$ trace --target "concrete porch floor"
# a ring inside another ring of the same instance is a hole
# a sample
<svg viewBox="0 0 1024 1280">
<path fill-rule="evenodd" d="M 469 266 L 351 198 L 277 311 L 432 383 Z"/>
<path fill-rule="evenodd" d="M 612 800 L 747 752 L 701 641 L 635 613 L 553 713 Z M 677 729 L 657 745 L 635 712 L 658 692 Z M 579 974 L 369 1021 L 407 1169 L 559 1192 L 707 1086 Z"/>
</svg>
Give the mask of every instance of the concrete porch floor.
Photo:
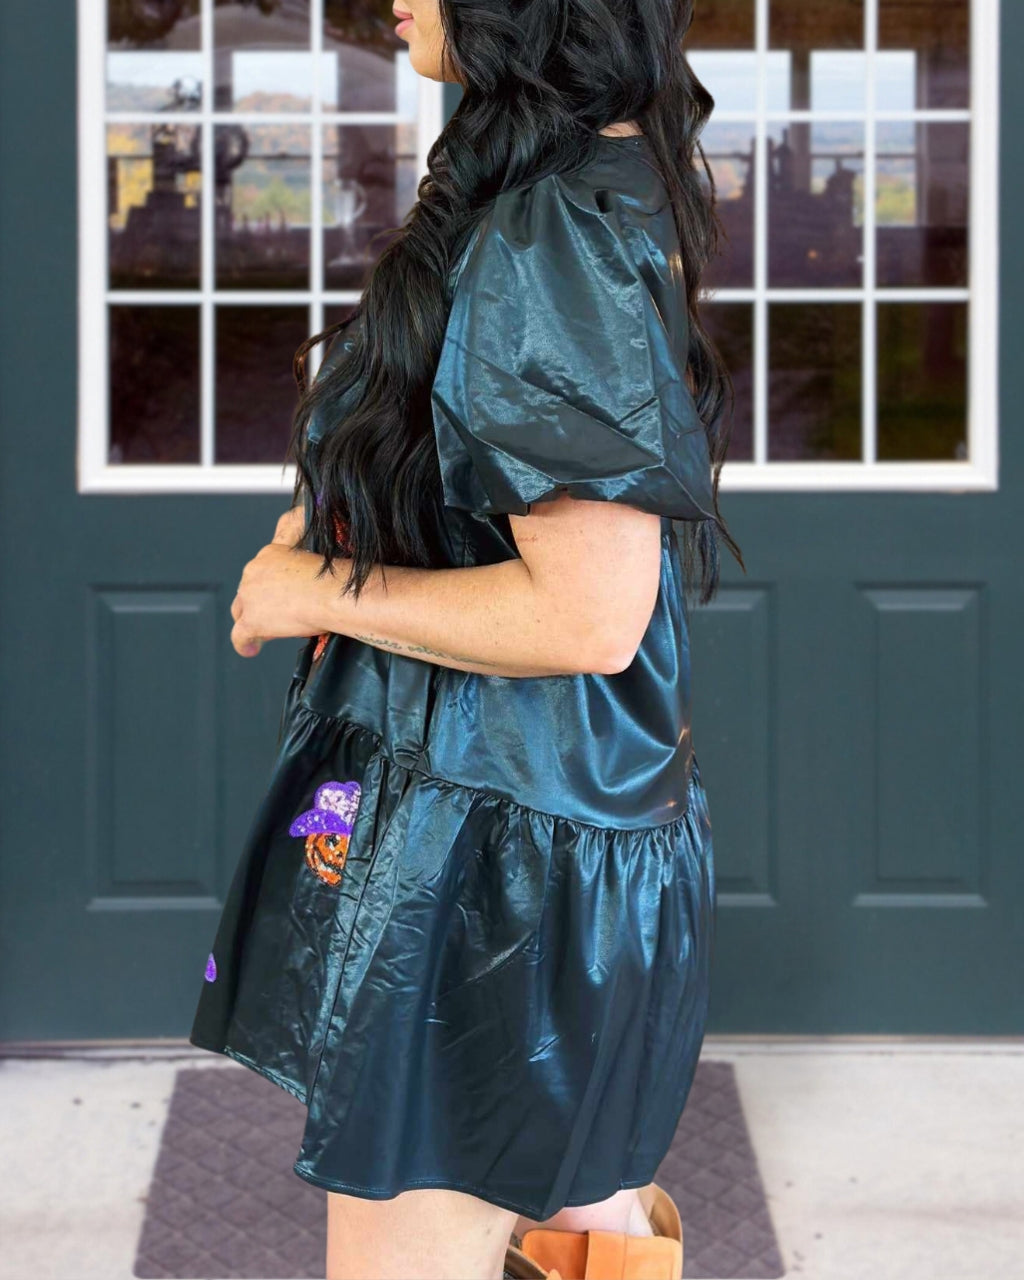
<svg viewBox="0 0 1024 1280">
<path fill-rule="evenodd" d="M 1024 1280 L 1024 1038 L 780 1037 L 707 1036 L 702 1058 L 732 1062 L 788 1276 L 811 1280 Z M 182 1066 L 236 1067 L 229 1061 L 176 1041 L 82 1047 L 37 1046 L 0 1059 L 0 1156 L 4 1168 L 0 1221 L 0 1278 L 6 1280 L 130 1280 L 147 1190 L 176 1069 Z"/>
</svg>

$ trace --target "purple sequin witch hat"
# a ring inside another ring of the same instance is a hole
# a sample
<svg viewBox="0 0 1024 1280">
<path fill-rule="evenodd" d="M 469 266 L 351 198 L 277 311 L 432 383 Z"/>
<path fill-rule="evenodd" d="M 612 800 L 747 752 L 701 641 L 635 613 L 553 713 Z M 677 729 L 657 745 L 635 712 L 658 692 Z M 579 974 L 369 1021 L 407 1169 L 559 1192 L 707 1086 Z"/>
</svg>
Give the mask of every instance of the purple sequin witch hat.
<svg viewBox="0 0 1024 1280">
<path fill-rule="evenodd" d="M 291 836 L 305 836 L 322 833 L 351 834 L 353 822 L 361 794 L 361 785 L 356 781 L 337 782 L 332 780 L 321 784 L 315 792 L 313 807 L 297 816 L 288 828 Z"/>
</svg>

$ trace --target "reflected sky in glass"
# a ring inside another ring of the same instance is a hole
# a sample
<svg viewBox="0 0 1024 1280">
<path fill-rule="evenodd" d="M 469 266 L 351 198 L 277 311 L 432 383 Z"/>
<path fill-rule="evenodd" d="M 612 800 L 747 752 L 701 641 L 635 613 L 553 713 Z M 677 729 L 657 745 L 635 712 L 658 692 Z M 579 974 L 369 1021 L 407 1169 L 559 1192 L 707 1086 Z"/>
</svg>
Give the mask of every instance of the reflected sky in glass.
<svg viewBox="0 0 1024 1280">
<path fill-rule="evenodd" d="M 915 108 L 915 90 L 917 74 L 917 56 L 913 50 L 901 51 L 879 51 L 876 56 L 875 70 L 876 88 L 876 108 L 881 111 L 907 111 Z"/>
<path fill-rule="evenodd" d="M 793 56 L 789 50 L 771 50 L 763 57 L 766 83 L 766 109 L 773 113 L 809 108 L 814 111 L 863 112 L 866 108 L 866 54 L 857 50 L 810 50 L 810 103 L 802 102 L 793 87 Z M 715 99 L 715 111 L 752 115 L 756 112 L 758 63 L 756 53 L 739 50 L 696 50 L 688 55 L 695 73 Z M 880 50 L 875 57 L 875 109 L 884 112 L 914 111 L 919 77 L 918 54 L 913 50 Z"/>
<path fill-rule="evenodd" d="M 715 99 L 715 111 L 722 111 L 752 113 L 756 110 L 757 60 L 754 53 L 737 51 L 694 51 L 688 54 L 688 59 L 695 73 Z"/>
</svg>

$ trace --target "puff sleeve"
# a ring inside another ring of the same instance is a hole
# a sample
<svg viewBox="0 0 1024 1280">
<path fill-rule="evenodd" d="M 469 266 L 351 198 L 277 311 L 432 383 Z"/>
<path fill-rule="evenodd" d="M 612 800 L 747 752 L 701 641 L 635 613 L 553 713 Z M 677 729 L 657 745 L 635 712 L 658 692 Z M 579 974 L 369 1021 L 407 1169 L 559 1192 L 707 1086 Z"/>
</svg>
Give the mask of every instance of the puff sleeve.
<svg viewBox="0 0 1024 1280">
<path fill-rule="evenodd" d="M 533 185 L 500 194 L 475 231 L 456 273 L 450 316 L 430 396 L 445 505 L 481 514 L 527 514 L 531 505 L 565 490 L 577 498 L 618 501 L 673 519 L 715 519 L 707 439 L 676 351 L 687 345 L 677 329 L 672 340 L 647 281 L 651 274 L 634 257 L 615 203 L 601 208 L 591 189 L 582 193 L 561 175 L 549 175 Z"/>
</svg>

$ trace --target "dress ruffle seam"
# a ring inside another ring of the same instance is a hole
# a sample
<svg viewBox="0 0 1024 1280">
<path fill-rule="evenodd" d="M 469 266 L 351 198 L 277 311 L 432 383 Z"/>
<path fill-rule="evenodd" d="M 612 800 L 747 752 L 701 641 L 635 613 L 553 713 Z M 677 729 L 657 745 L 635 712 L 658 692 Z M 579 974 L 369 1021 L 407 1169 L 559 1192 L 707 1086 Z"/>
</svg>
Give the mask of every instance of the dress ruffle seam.
<svg viewBox="0 0 1024 1280">
<path fill-rule="evenodd" d="M 554 814 L 501 795 L 495 792 L 486 790 L 402 763 L 381 749 L 380 754 L 391 766 L 426 779 L 444 784 L 491 800 L 495 800 L 516 810 L 568 825 L 574 829 L 591 830 L 604 834 L 642 834 L 666 831 L 683 824 L 693 816 L 692 807 L 688 804 L 683 812 L 666 822 L 637 827 L 602 826 L 559 814 Z M 310 718 L 342 727 L 349 727 L 366 733 L 382 748 L 383 735 L 348 717 L 339 717 L 312 708 L 300 698 L 295 705 Z"/>
</svg>

